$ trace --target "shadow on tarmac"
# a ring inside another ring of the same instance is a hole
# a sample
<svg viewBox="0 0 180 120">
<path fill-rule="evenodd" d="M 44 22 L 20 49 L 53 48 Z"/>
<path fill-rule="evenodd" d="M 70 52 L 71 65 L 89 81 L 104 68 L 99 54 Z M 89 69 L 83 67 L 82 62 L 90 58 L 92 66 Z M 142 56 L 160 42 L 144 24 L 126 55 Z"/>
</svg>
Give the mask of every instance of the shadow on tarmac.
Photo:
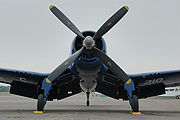
<svg viewBox="0 0 180 120">
<path fill-rule="evenodd" d="M 128 110 L 104 110 L 100 109 L 92 110 L 87 110 L 83 109 L 79 110 L 80 109 L 76 110 L 78 109 L 47 109 L 46 111 L 45 109 L 45 114 L 49 114 L 58 113 L 58 114 L 63 113 L 115 113 L 126 114 L 130 114 L 130 111 Z M 151 110 L 145 110 L 141 111 L 142 115 L 160 116 L 174 116 L 176 114 L 180 114 L 180 111 L 170 111 L 166 110 L 162 111 L 153 110 L 155 111 Z M 12 113 L 33 113 L 34 110 L 27 109 L 29 110 L 0 110 L 0 112 L 4 113 L 2 112 L 5 112 L 6 114 L 6 112 L 11 114 Z"/>
</svg>

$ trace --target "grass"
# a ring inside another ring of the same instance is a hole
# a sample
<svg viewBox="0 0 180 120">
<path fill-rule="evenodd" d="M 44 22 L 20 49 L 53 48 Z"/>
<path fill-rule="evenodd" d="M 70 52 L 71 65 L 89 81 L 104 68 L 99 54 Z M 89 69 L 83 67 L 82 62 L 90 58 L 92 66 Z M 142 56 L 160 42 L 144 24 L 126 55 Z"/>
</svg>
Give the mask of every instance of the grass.
<svg viewBox="0 0 180 120">
<path fill-rule="evenodd" d="M 0 86 L 0 92 L 9 92 L 10 90 L 10 86 Z"/>
</svg>

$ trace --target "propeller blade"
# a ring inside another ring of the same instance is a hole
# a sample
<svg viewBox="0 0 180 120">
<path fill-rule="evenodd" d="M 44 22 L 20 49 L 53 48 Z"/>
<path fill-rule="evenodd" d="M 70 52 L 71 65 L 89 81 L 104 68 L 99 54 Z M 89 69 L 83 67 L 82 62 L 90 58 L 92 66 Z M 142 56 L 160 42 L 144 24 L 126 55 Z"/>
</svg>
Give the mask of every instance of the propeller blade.
<svg viewBox="0 0 180 120">
<path fill-rule="evenodd" d="M 53 81 L 67 69 L 77 58 L 78 60 L 78 58 L 83 51 L 84 49 L 84 45 L 82 48 L 73 54 L 60 65 L 47 77 L 49 79 L 47 80 Z"/>
<path fill-rule="evenodd" d="M 129 8 L 126 6 L 125 6 L 120 9 L 112 16 L 104 23 L 96 33 L 93 38 L 95 40 L 99 39 L 100 38 L 110 30 L 123 16 L 128 12 Z"/>
<path fill-rule="evenodd" d="M 52 5 L 49 7 L 52 13 L 66 26 L 77 35 L 82 38 L 84 39 L 85 37 L 83 35 L 75 25 L 62 13 L 59 9 Z"/>
<path fill-rule="evenodd" d="M 108 67 L 111 72 L 112 70 L 113 74 L 114 74 L 118 77 L 121 78 L 119 79 L 125 83 L 130 79 L 126 73 L 116 64 L 113 60 L 104 53 L 98 49 L 94 47 L 94 50 L 96 55 L 102 63 L 104 63 L 106 67 Z"/>
</svg>

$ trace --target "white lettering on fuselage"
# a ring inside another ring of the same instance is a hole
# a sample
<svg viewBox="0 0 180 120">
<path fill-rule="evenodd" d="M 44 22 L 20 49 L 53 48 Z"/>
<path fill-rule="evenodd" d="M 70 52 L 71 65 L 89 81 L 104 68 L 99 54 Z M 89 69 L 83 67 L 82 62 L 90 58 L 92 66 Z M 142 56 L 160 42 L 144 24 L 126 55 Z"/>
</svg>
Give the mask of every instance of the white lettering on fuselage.
<svg viewBox="0 0 180 120">
<path fill-rule="evenodd" d="M 165 79 L 162 78 L 156 78 L 158 79 L 149 80 L 145 80 L 145 82 L 143 83 L 139 83 L 139 85 L 149 85 L 153 84 L 160 83 Z"/>
</svg>

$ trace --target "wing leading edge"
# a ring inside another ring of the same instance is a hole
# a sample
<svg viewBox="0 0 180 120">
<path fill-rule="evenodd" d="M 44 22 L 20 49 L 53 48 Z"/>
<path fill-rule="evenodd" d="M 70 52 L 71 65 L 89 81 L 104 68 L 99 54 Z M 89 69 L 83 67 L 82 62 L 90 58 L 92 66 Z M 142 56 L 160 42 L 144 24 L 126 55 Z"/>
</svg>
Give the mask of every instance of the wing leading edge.
<svg viewBox="0 0 180 120">
<path fill-rule="evenodd" d="M 144 86 L 151 85 L 155 84 L 162 83 L 167 87 L 171 87 L 180 86 L 180 70 L 175 70 L 171 71 L 164 71 L 160 72 L 146 73 L 131 75 L 129 75 L 134 81 L 138 86 Z"/>
<path fill-rule="evenodd" d="M 32 84 L 37 85 L 39 82 L 40 81 L 44 78 L 47 77 L 48 74 L 45 74 L 33 72 L 23 71 L 18 70 L 6 69 L 0 69 L 0 82 L 8 84 L 12 84 L 14 82 L 12 81 L 17 81 L 29 84 Z"/>
<path fill-rule="evenodd" d="M 41 89 L 41 87 L 43 79 L 47 77 L 49 75 L 40 73 L 23 71 L 18 70 L 4 69 L 0 69 L 0 82 L 2 83 L 11 84 L 10 93 L 26 97 L 37 99 L 39 93 L 43 93 L 43 91 Z M 81 87 L 80 89 L 78 78 L 77 78 L 73 75 L 69 69 L 66 69 L 53 83 L 53 88 L 50 92 L 50 96 L 49 94 L 48 100 L 58 99 L 62 99 L 73 95 L 81 92 Z"/>
</svg>

